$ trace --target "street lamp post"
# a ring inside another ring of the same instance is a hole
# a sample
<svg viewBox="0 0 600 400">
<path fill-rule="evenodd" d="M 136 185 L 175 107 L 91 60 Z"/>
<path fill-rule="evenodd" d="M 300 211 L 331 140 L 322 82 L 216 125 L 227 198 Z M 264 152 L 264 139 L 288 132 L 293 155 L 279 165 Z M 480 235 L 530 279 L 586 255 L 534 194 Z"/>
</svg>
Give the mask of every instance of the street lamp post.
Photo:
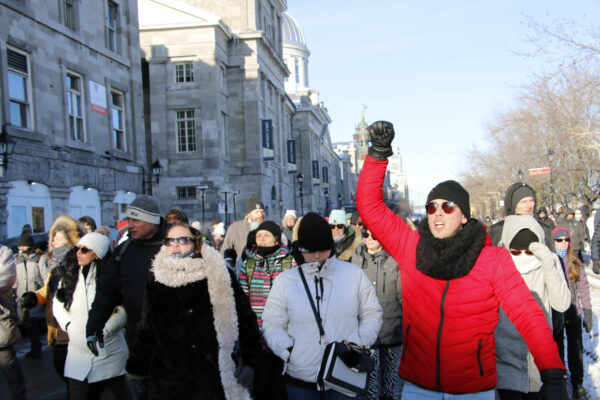
<svg viewBox="0 0 600 400">
<path fill-rule="evenodd" d="M 232 193 L 233 197 L 233 201 L 234 215 L 234 220 L 237 220 L 236 203 L 236 198 L 238 194 L 239 196 L 240 190 L 234 190 Z"/>
<path fill-rule="evenodd" d="M 329 191 L 327 190 L 324 191 L 325 205 L 325 215 L 326 217 L 329 213 Z"/>
<path fill-rule="evenodd" d="M 202 224 L 204 224 L 205 220 L 205 191 L 209 189 L 210 187 L 210 185 L 205 184 L 203 185 L 198 185 L 196 188 L 201 191 L 202 211 Z"/>
<path fill-rule="evenodd" d="M 225 205 L 225 226 L 227 227 L 229 226 L 228 215 L 228 205 L 227 201 L 228 195 L 229 192 L 222 192 L 224 193 Z"/>
<path fill-rule="evenodd" d="M 340 194 L 338 194 L 338 208 L 341 209 L 342 209 L 342 195 Z"/>
<path fill-rule="evenodd" d="M 549 195 L 550 203 L 549 205 L 550 207 L 549 213 L 553 211 L 554 209 L 554 192 L 552 174 L 553 168 L 551 164 L 551 157 L 554 153 L 554 152 L 550 147 L 547 151 L 547 155 L 550 169 L 549 177 L 550 183 L 550 197 Z"/>
<path fill-rule="evenodd" d="M 2 127 L 2 131 L 0 135 L 0 154 L 2 157 L 2 164 L 3 172 L 7 170 L 8 166 L 8 156 L 13 153 L 16 142 L 8 135 L 7 128 L 9 124 L 4 124 Z"/>
<path fill-rule="evenodd" d="M 143 190 L 145 193 L 145 185 L 148 184 L 152 185 L 153 184 L 159 185 L 159 181 L 162 174 L 164 170 L 164 168 L 158 159 L 154 159 L 156 160 L 151 164 L 151 168 L 152 174 L 155 179 L 155 181 L 151 180 L 152 181 L 143 181 L 144 185 L 143 186 Z M 144 178 L 145 180 L 145 169 L 146 168 L 142 167 Z M 150 194 L 152 194 L 152 186 L 150 186 Z"/>
<path fill-rule="evenodd" d="M 300 171 L 297 175 L 297 179 L 299 186 L 299 193 L 301 205 L 301 213 L 299 214 L 303 215 L 304 211 L 303 204 L 303 181 L 304 177 L 302 173 Z"/>
</svg>

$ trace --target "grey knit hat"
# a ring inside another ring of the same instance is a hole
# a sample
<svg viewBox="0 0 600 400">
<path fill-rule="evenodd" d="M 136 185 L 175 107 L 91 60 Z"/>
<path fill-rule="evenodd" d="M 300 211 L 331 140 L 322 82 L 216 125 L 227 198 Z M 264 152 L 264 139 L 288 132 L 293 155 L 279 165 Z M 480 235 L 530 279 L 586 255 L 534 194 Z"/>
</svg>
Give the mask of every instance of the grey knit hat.
<svg viewBox="0 0 600 400">
<path fill-rule="evenodd" d="M 158 202 L 151 196 L 147 195 L 138 195 L 135 199 L 129 206 L 126 213 L 126 217 L 143 221 L 153 224 L 158 225 L 160 224 L 160 214 Z"/>
</svg>

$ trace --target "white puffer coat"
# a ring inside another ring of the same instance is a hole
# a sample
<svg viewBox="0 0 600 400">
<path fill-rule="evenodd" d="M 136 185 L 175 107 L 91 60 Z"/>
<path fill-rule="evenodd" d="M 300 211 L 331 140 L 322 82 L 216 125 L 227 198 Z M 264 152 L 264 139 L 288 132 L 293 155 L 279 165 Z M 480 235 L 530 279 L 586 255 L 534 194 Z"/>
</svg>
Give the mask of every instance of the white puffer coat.
<svg viewBox="0 0 600 400">
<path fill-rule="evenodd" d="M 316 382 L 325 347 L 328 343 L 346 340 L 362 346 L 370 346 L 375 342 L 382 323 L 382 310 L 376 296 L 375 288 L 364 272 L 355 265 L 330 257 L 319 271 L 317 263 L 306 263 L 301 266 L 315 305 L 319 309 L 325 334 L 325 340 L 321 342 L 319 329 L 297 267 L 278 275 L 268 297 L 263 315 L 263 334 L 268 345 L 275 354 L 288 363 L 286 373 L 292 377 L 310 383 Z M 320 299 L 317 306 L 316 294 L 317 286 Z M 293 347 L 291 354 L 287 349 Z"/>
<path fill-rule="evenodd" d="M 67 358 L 65 364 L 65 377 L 83 381 L 87 378 L 89 383 L 97 382 L 125 374 L 125 365 L 129 353 L 123 333 L 123 329 L 127 321 L 127 315 L 123 307 L 117 307 L 105 325 L 104 330 L 104 348 L 99 350 L 99 356 L 94 356 L 88 348 L 85 334 L 89 311 L 95 298 L 96 288 L 96 264 L 92 263 L 86 278 L 80 268 L 78 281 L 73 295 L 73 299 L 70 309 L 66 310 L 63 303 L 55 297 L 53 301 L 53 313 L 61 328 L 69 334 L 69 340 Z"/>
</svg>

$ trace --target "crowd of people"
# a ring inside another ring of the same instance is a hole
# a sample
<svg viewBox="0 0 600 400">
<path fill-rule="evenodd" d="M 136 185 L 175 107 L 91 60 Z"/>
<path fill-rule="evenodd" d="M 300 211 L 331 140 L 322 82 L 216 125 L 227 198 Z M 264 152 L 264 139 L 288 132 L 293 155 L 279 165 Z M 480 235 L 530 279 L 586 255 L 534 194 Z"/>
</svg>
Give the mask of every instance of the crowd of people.
<svg viewBox="0 0 600 400">
<path fill-rule="evenodd" d="M 425 218 L 415 226 L 386 207 L 381 190 L 394 134 L 392 124 L 380 121 L 370 126 L 371 145 L 358 182 L 355 213 L 337 209 L 324 216 L 311 212 L 299 217 L 296 211 L 287 209 L 281 222 L 265 219 L 265 206 L 254 194 L 249 197 L 244 218 L 227 226 L 217 218 L 206 224 L 190 220 L 181 209 L 173 208 L 162 214 L 154 197 L 139 194 L 126 210 L 127 225 L 112 242 L 109 230 L 88 217 L 59 216 L 50 227 L 47 252 L 34 244 L 30 229 L 25 226 L 15 255 L 6 247 L 0 247 L 0 363 L 14 399 L 27 399 L 25 379 L 13 347 L 23 331 L 28 336 L 30 349 L 24 357 L 39 359 L 42 352 L 41 332 L 46 331 L 56 373 L 63 379 L 69 400 L 99 399 L 107 388 L 116 399 L 303 399 L 335 400 L 355 397 L 323 380 L 324 355 L 332 342 L 346 343 L 367 351 L 373 367 L 368 369 L 365 389 L 352 394 L 365 399 L 441 399 L 450 394 L 458 399 L 567 399 L 567 376 L 575 398 L 585 398 L 582 329 L 591 334 L 594 324 L 584 258 L 590 249 L 594 274 L 600 266 L 600 216 L 566 209 L 556 218 L 538 203 L 533 187 L 521 182 L 508 187 L 505 198 L 505 218 L 497 222 L 472 218 L 468 192 L 455 180 L 436 184 L 427 197 Z"/>
</svg>

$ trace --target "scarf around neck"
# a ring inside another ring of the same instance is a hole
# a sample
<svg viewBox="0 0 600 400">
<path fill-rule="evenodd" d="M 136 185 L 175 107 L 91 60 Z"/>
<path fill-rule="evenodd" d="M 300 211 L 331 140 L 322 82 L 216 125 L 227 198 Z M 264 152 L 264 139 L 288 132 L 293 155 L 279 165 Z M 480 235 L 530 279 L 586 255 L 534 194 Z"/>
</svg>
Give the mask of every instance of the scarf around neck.
<svg viewBox="0 0 600 400">
<path fill-rule="evenodd" d="M 418 226 L 418 230 L 420 237 L 417 247 L 416 262 L 417 269 L 426 275 L 436 279 L 447 280 L 459 278 L 468 274 L 472 268 L 482 249 L 486 238 L 485 230 L 482 224 L 475 219 L 471 219 L 453 236 L 449 238 L 439 239 L 432 236 L 426 217 Z"/>
</svg>

